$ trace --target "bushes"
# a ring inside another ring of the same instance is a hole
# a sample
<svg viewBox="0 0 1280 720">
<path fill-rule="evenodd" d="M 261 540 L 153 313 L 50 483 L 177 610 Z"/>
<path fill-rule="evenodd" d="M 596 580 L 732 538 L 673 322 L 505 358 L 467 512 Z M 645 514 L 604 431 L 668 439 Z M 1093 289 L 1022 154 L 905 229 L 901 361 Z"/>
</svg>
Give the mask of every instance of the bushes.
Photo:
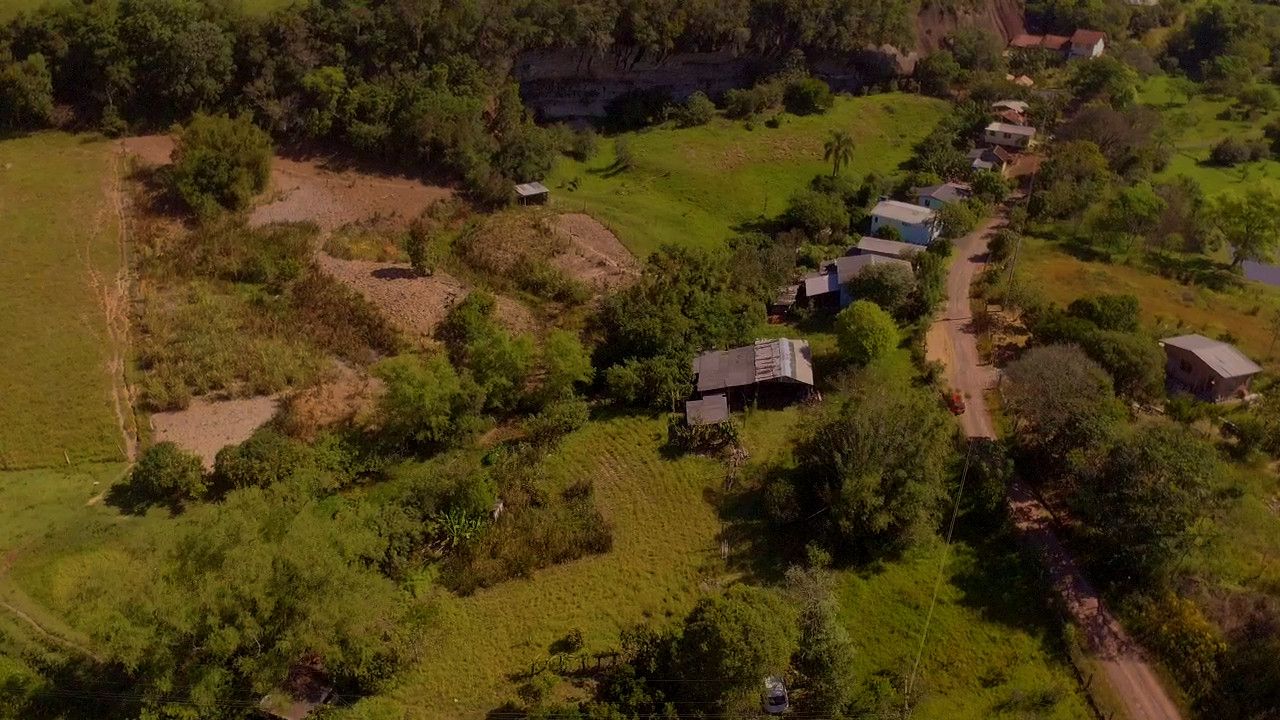
<svg viewBox="0 0 1280 720">
<path fill-rule="evenodd" d="M 1230 167 L 1244 163 L 1268 159 L 1271 155 L 1271 149 L 1265 140 L 1244 140 L 1232 137 L 1223 139 L 1214 145 L 1210 152 L 1209 163 L 1216 166 Z"/>
<path fill-rule="evenodd" d="M 185 452 L 172 442 L 161 442 L 146 449 L 130 472 L 128 478 L 129 493 L 144 502 L 178 502 L 201 498 L 206 490 L 206 482 L 200 458 Z"/>
<path fill-rule="evenodd" d="M 417 356 L 400 356 L 383 361 L 373 368 L 374 374 L 383 380 L 387 388 L 379 401 L 379 417 L 382 432 L 393 442 L 432 446 L 451 446 L 470 436 L 479 426 L 479 410 L 484 398 L 471 378 L 459 374 L 444 356 L 433 355 L 424 358 Z"/>
<path fill-rule="evenodd" d="M 703 125 L 710 121 L 715 115 L 715 106 L 704 92 L 698 91 L 690 95 L 675 113 L 676 121 L 679 126 L 687 128 Z"/>
<path fill-rule="evenodd" d="M 805 77 L 789 81 L 786 85 L 783 94 L 783 105 L 788 112 L 797 115 L 807 115 L 824 113 L 832 107 L 834 99 L 828 85 L 820 79 L 811 77 Z"/>
<path fill-rule="evenodd" d="M 594 506 L 592 485 L 584 480 L 569 486 L 554 498 L 539 497 L 540 493 L 530 487 L 509 487 L 503 490 L 505 511 L 472 542 L 467 543 L 445 562 L 444 582 L 452 591 L 467 594 L 510 578 L 527 577 L 536 570 L 591 554 L 608 552 L 612 547 L 612 526 Z"/>
<path fill-rule="evenodd" d="M 799 228 L 811 237 L 817 237 L 828 234 L 836 234 L 842 236 L 847 233 L 850 221 L 849 213 L 844 204 L 837 195 L 805 189 L 793 195 L 785 214 L 785 220 L 789 226 Z"/>
<path fill-rule="evenodd" d="M 299 471 L 311 465 L 312 458 L 310 449 L 301 443 L 286 437 L 271 429 L 263 429 L 256 432 L 247 440 L 239 444 L 226 447 L 219 451 L 216 457 L 211 485 L 218 491 L 222 492 L 250 487 L 267 487 L 289 480 Z"/>
<path fill-rule="evenodd" d="M 1126 616 L 1140 641 L 1158 654 L 1178 680 L 1178 686 L 1188 694 L 1193 702 L 1204 700 L 1217 688 L 1220 664 L 1226 645 L 1216 629 L 1199 611 L 1194 602 L 1166 590 L 1153 596 L 1139 594 L 1130 602 Z"/>
<path fill-rule="evenodd" d="M 872 302 L 857 299 L 836 316 L 835 327 L 840 353 L 845 360 L 859 366 L 867 365 L 885 354 L 899 343 L 897 326 L 887 312 Z"/>
<path fill-rule="evenodd" d="M 272 149 L 270 138 L 244 115 L 234 118 L 196 114 L 187 125 L 176 132 L 171 180 L 176 193 L 191 210 L 201 217 L 211 217 L 221 209 L 239 210 L 247 207 L 253 196 L 265 188 L 270 172 Z"/>
</svg>

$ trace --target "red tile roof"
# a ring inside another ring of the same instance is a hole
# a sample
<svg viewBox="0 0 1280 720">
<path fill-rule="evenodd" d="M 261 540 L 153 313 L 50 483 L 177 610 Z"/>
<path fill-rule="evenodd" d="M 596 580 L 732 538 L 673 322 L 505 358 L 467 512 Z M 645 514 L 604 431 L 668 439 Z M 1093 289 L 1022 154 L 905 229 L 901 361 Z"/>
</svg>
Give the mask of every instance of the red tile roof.
<svg viewBox="0 0 1280 720">
<path fill-rule="evenodd" d="M 1070 40 L 1073 45 L 1095 46 L 1097 42 L 1105 39 L 1106 35 L 1103 31 L 1079 29 L 1071 36 Z"/>
<path fill-rule="evenodd" d="M 1052 50 L 1062 50 L 1073 40 L 1065 36 L 1053 35 L 1045 35 L 1041 44 L 1042 47 Z"/>
</svg>

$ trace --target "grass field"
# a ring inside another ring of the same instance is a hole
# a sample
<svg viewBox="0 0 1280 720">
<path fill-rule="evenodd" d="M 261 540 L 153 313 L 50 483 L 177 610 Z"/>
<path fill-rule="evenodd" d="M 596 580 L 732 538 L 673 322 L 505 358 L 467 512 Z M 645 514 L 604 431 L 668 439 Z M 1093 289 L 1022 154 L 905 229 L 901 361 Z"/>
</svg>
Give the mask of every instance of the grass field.
<svg viewBox="0 0 1280 720">
<path fill-rule="evenodd" d="M 1243 290 L 1219 292 L 1205 288 L 1188 286 L 1138 267 L 1080 260 L 1043 239 L 1028 237 L 1023 243 L 1019 256 L 1019 275 L 1051 301 L 1064 305 L 1081 296 L 1103 293 L 1129 293 L 1139 298 L 1145 323 L 1170 334 L 1195 332 L 1211 337 L 1230 335 L 1244 352 L 1265 367 L 1277 368 L 1277 359 L 1271 342 L 1272 334 L 1266 323 L 1270 313 L 1280 306 L 1280 291 L 1252 282 Z"/>
<path fill-rule="evenodd" d="M 111 143 L 84 136 L 47 133 L 0 142 L 0 198 L 6 210 L 0 233 L 0 347 L 0 399 L 0 469 L 119 459 L 123 456 L 111 402 L 111 383 L 107 368 L 109 340 L 104 312 L 91 285 L 91 272 L 109 282 L 119 268 L 118 221 L 106 192 L 113 161 Z"/>
<path fill-rule="evenodd" d="M 605 139 L 597 156 L 585 164 L 563 159 L 547 180 L 556 205 L 567 210 L 585 210 L 609 226 L 636 256 L 645 257 L 664 242 L 713 247 L 731 235 L 735 225 L 781 214 L 793 192 L 805 186 L 816 174 L 831 171 L 823 156 L 823 144 L 831 129 L 845 129 L 855 138 L 855 154 L 845 173 L 859 179 L 871 170 L 890 172 L 909 156 L 912 146 L 932 129 L 945 111 L 944 102 L 914 95 L 887 94 L 856 98 L 840 97 L 828 114 L 804 117 L 785 115 L 780 128 L 767 128 L 761 121 L 749 132 L 741 121 L 716 120 L 705 126 L 687 129 L 664 127 L 627 135 L 635 157 L 634 167 L 620 173 L 610 169 L 615 161 L 613 141 Z M 579 189 L 571 191 L 566 185 L 576 177 Z"/>
<path fill-rule="evenodd" d="M 1232 168 L 1215 167 L 1204 164 L 1213 145 L 1227 137 L 1254 139 L 1262 137 L 1262 128 L 1277 113 L 1252 121 L 1224 120 L 1218 116 L 1232 104 L 1231 100 L 1210 98 L 1202 94 L 1195 94 L 1189 99 L 1175 92 L 1167 76 L 1154 76 L 1140 87 L 1139 102 L 1159 108 L 1164 115 L 1174 149 L 1168 166 L 1159 176 L 1163 178 L 1184 175 L 1196 180 L 1210 196 L 1231 190 L 1242 190 L 1247 185 L 1261 185 L 1280 190 L 1280 161 L 1270 160 L 1248 163 Z"/>
<path fill-rule="evenodd" d="M 349 712 L 351 717 L 477 718 L 517 697 L 532 662 L 550 658 L 550 646 L 574 627 L 583 630 L 588 652 L 615 648 L 619 629 L 638 622 L 676 623 L 700 596 L 760 570 L 722 557 L 719 538 L 736 544 L 741 539 L 726 533 L 715 508 L 724 473 L 721 465 L 699 457 L 665 458 L 660 450 L 666 433 L 663 420 L 628 416 L 593 421 L 549 461 L 555 475 L 594 478 L 598 503 L 616 527 L 613 551 L 538 572 L 531 579 L 512 581 L 465 598 L 439 593 L 439 633 L 425 640 L 431 649 L 425 661 L 390 695 L 361 702 Z M 916 718 L 989 718 L 1027 710 L 1018 703 L 1043 702 L 1041 718 L 1078 718 L 1087 714 L 1047 617 L 1034 611 L 1042 603 L 1033 584 L 997 542 L 980 547 L 961 543 L 955 546 L 922 667 L 921 684 L 929 692 Z M 915 652 L 942 550 L 940 543 L 868 572 L 840 572 L 841 613 L 858 647 L 860 674 L 883 670 L 905 673 Z M 746 417 L 744 436 L 754 462 L 782 453 L 800 410 L 753 412 Z M 563 684 L 551 692 L 570 698 L 582 694 Z M 753 548 L 749 566 L 761 563 L 761 548 Z M 765 573 L 776 577 L 785 568 L 775 567 Z"/>
</svg>

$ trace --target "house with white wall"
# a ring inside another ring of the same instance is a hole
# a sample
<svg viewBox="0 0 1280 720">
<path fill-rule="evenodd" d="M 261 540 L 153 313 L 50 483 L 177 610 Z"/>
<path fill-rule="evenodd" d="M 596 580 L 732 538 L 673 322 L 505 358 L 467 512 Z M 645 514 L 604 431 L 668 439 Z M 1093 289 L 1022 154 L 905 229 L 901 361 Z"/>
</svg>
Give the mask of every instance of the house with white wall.
<svg viewBox="0 0 1280 720">
<path fill-rule="evenodd" d="M 1105 51 L 1105 42 L 1106 36 L 1104 32 L 1093 30 L 1079 29 L 1071 36 L 1068 54 L 1070 59 L 1086 59 L 1100 57 Z"/>
<path fill-rule="evenodd" d="M 928 245 L 938 238 L 939 230 L 936 213 L 933 209 L 919 205 L 892 200 L 882 200 L 871 210 L 871 220 L 870 231 L 872 235 L 878 234 L 882 228 L 889 227 L 896 228 L 904 241 L 917 245 Z"/>
<path fill-rule="evenodd" d="M 1031 143 L 1035 137 L 1036 131 L 1035 127 L 999 122 L 992 122 L 983 130 L 983 140 L 987 143 L 1015 149 L 1026 149 Z"/>
</svg>

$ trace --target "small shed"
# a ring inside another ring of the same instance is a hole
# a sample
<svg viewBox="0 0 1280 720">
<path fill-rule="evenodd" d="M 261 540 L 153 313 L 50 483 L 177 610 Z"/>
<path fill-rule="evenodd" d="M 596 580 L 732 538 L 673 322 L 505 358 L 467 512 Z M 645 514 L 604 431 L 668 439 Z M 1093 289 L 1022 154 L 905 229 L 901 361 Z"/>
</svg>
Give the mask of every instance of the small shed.
<svg viewBox="0 0 1280 720">
<path fill-rule="evenodd" d="M 315 659 L 294 664 L 282 685 L 269 693 L 260 700 L 258 706 L 263 714 L 281 720 L 302 720 L 329 700 L 333 692 L 327 675 Z"/>
<path fill-rule="evenodd" d="M 730 414 L 727 395 L 721 393 L 704 396 L 700 398 L 686 401 L 685 406 L 686 421 L 691 426 L 713 425 L 728 421 Z"/>
<path fill-rule="evenodd" d="M 1263 369 L 1232 345 L 1196 334 L 1166 338 L 1160 341 L 1166 353 L 1166 375 L 1170 389 L 1189 393 L 1207 402 L 1219 402 L 1234 397 L 1247 395 L 1251 378 Z"/>
<path fill-rule="evenodd" d="M 518 202 L 522 205 L 537 204 L 546 204 L 549 198 L 549 190 L 545 185 L 540 182 L 532 182 L 515 185 L 515 190 Z"/>
</svg>

